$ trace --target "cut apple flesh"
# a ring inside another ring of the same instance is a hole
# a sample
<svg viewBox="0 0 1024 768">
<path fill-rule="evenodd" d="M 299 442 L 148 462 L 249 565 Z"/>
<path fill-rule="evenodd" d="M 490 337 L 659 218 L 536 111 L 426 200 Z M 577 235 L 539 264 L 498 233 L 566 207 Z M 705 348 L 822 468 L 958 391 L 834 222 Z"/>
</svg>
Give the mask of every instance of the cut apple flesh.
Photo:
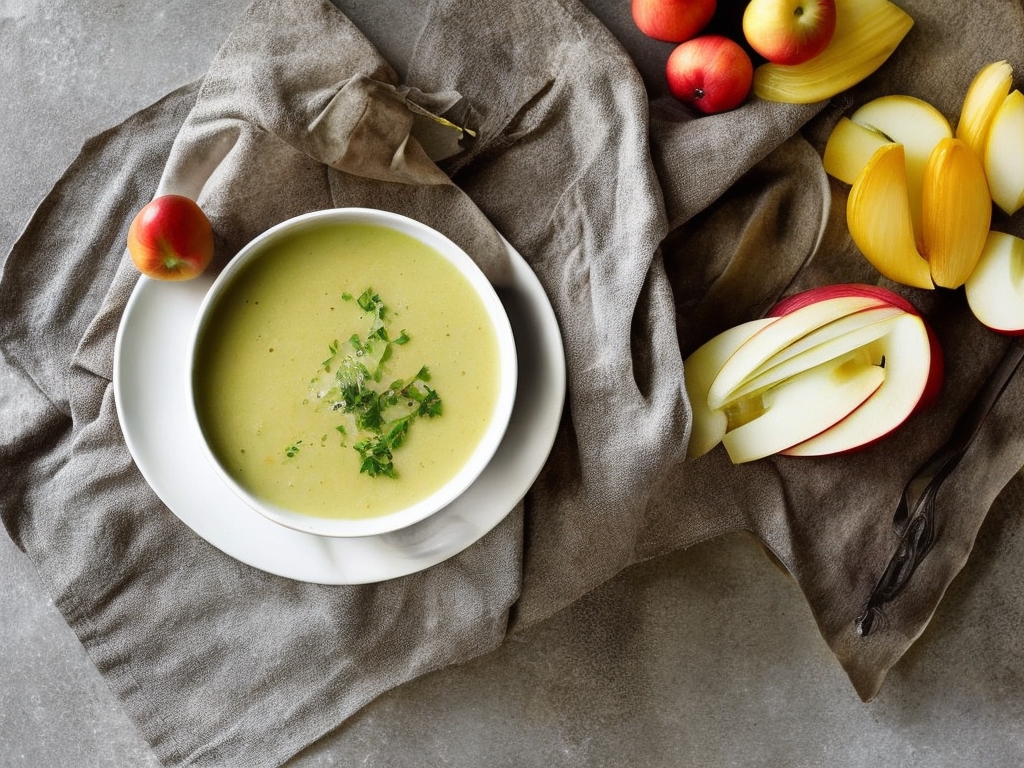
<svg viewBox="0 0 1024 768">
<path fill-rule="evenodd" d="M 921 318 L 913 315 L 903 314 L 888 321 L 888 332 L 864 348 L 871 360 L 883 373 L 883 379 L 877 390 L 844 418 L 810 439 L 781 450 L 785 455 L 796 456 L 825 455 L 849 451 L 872 443 L 883 437 L 901 424 L 914 412 L 926 390 L 934 371 L 929 334 Z"/>
<path fill-rule="evenodd" d="M 708 391 L 722 366 L 746 340 L 772 322 L 777 318 L 764 318 L 736 326 L 716 336 L 696 350 L 684 362 L 685 384 L 692 411 L 691 433 L 686 457 L 691 459 L 703 455 L 719 444 L 727 431 L 727 416 L 722 410 L 712 409 L 707 404 Z"/>
<path fill-rule="evenodd" d="M 1006 233 L 990 232 L 977 265 L 965 285 L 966 297 L 970 308 L 979 321 L 991 329 L 1010 335 L 1020 335 L 1024 330 L 1024 240 Z"/>
<path fill-rule="evenodd" d="M 841 357 L 862 348 L 866 348 L 890 332 L 893 322 L 905 313 L 893 307 L 881 307 L 876 309 L 864 310 L 828 324 L 791 345 L 757 369 L 732 395 L 732 399 L 742 399 L 762 391 L 805 370 Z"/>
<path fill-rule="evenodd" d="M 702 455 L 721 442 L 735 464 L 778 453 L 814 455 L 844 451 L 871 442 L 893 430 L 942 385 L 942 356 L 937 341 L 915 308 L 903 298 L 878 286 L 834 285 L 795 294 L 778 303 L 771 316 L 738 326 L 715 337 L 689 356 L 684 364 L 687 392 L 692 404 L 693 424 L 687 457 Z"/>
<path fill-rule="evenodd" d="M 822 344 L 830 342 L 836 338 L 852 333 L 885 319 L 901 313 L 903 309 L 889 304 L 882 305 L 854 312 L 840 318 L 805 335 L 772 357 L 755 371 L 753 375 L 759 375 L 765 371 Z"/>
<path fill-rule="evenodd" d="M 808 305 L 781 317 L 758 331 L 735 351 L 723 365 L 708 392 L 708 406 L 712 409 L 719 409 L 732 400 L 732 394 L 764 363 L 794 342 L 828 323 L 855 312 L 880 305 L 880 300 L 863 296 L 843 296 Z"/>
<path fill-rule="evenodd" d="M 885 144 L 893 143 L 889 138 L 875 129 L 861 125 L 846 117 L 842 117 L 836 124 L 829 136 L 823 154 L 823 166 L 826 173 L 847 184 L 852 184 L 876 151 Z"/>
<path fill-rule="evenodd" d="M 852 412 L 881 387 L 885 377 L 885 371 L 876 365 L 866 364 L 857 352 L 804 371 L 784 381 L 760 395 L 759 415 L 727 431 L 722 442 L 733 463 L 744 463 L 777 453 L 823 432 Z M 748 416 L 752 411 L 749 407 L 735 411 L 743 417 Z"/>
</svg>

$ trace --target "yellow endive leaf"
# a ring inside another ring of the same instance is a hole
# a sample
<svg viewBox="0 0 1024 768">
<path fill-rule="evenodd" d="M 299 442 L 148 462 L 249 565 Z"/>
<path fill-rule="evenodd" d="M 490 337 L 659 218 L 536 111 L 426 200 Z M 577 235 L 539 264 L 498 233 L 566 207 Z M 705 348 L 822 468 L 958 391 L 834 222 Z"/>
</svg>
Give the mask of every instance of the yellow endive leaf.
<svg viewBox="0 0 1024 768">
<path fill-rule="evenodd" d="M 985 146 L 983 160 L 992 199 L 1006 214 L 1013 215 L 1024 206 L 1024 95 L 1017 89 L 1008 94 L 992 119 Z"/>
<path fill-rule="evenodd" d="M 902 144 L 892 143 L 879 148 L 855 180 L 849 194 L 847 208 L 847 222 L 852 239 L 860 251 L 881 274 L 896 282 L 915 287 L 929 289 L 934 288 L 928 263 L 917 251 L 909 202 L 904 148 Z"/>
<path fill-rule="evenodd" d="M 889 94 L 873 99 L 855 110 L 851 117 L 854 122 L 873 128 L 904 147 L 910 208 L 918 250 L 923 252 L 923 237 L 921 217 L 921 203 L 924 169 L 932 152 L 941 139 L 953 137 L 953 131 L 946 117 L 935 107 L 922 99 L 902 94 Z"/>
<path fill-rule="evenodd" d="M 956 137 L 966 142 L 979 157 L 983 157 L 985 144 L 992 119 L 1012 87 L 1013 69 L 1007 61 L 998 61 L 989 64 L 981 69 L 971 83 L 964 100 L 956 130 Z"/>
<path fill-rule="evenodd" d="M 991 225 L 992 202 L 984 169 L 976 153 L 961 139 L 951 138 L 940 141 L 933 151 L 925 168 L 922 192 L 922 219 L 925 255 L 928 261 L 934 283 L 940 287 L 957 288 L 965 282 L 978 262 Z"/>
<path fill-rule="evenodd" d="M 796 103 L 811 103 L 827 99 L 863 80 L 885 62 L 913 26 L 913 18 L 888 0 L 836 0 L 836 27 L 831 41 L 824 51 L 808 61 L 798 65 L 763 64 L 755 70 L 752 91 L 755 96 L 767 100 Z"/>
</svg>

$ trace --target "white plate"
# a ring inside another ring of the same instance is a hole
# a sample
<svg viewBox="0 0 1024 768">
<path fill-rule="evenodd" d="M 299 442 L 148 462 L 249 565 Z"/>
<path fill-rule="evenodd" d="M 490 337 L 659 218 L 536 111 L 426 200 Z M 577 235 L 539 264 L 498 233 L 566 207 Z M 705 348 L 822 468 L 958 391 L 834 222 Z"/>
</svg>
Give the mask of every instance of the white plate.
<svg viewBox="0 0 1024 768">
<path fill-rule="evenodd" d="M 213 277 L 203 276 L 187 282 L 167 283 L 141 277 L 129 300 L 117 335 L 114 364 L 114 393 L 125 442 L 144 478 L 170 510 L 201 537 L 231 557 L 268 572 L 301 581 L 328 584 L 372 583 L 415 573 L 463 551 L 497 525 L 527 493 L 551 451 L 562 412 L 566 385 L 564 351 L 556 319 L 542 286 L 522 256 L 506 243 L 513 268 L 511 286 L 497 290 L 513 327 L 519 359 L 519 384 L 509 428 L 493 460 L 463 495 L 430 518 L 398 532 L 355 538 L 330 538 L 293 530 L 274 523 L 247 506 L 222 482 L 207 459 L 190 424 L 187 395 L 187 355 L 189 331 Z"/>
</svg>

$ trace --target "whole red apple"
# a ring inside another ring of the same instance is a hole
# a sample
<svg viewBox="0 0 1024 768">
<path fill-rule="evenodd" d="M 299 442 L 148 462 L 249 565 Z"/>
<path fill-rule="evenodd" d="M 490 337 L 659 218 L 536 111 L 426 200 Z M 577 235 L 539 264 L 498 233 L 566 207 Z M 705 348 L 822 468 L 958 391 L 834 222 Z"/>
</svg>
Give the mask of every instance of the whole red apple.
<svg viewBox="0 0 1024 768">
<path fill-rule="evenodd" d="M 135 265 L 145 275 L 160 280 L 184 280 L 192 278 L 204 271 L 212 259 L 214 246 L 211 222 L 195 201 L 180 195 L 167 194 L 156 197 L 139 211 L 130 225 L 127 240 L 129 253 Z"/>
<path fill-rule="evenodd" d="M 631 9 L 633 18 L 638 28 L 650 37 L 667 42 L 681 42 L 691 39 L 709 23 L 716 10 L 716 0 L 632 0 Z"/>
<path fill-rule="evenodd" d="M 704 35 L 680 44 L 669 56 L 666 68 L 666 75 L 669 88 L 675 97 L 707 114 L 723 112 L 739 106 L 750 92 L 753 76 L 753 65 L 746 51 L 731 39 L 717 35 Z"/>
<path fill-rule="evenodd" d="M 815 57 L 825 49 L 833 37 L 836 24 L 835 0 L 751 0 L 744 12 L 742 25 L 744 36 L 751 47 L 768 61 L 779 64 L 791 65 L 803 63 Z"/>
</svg>

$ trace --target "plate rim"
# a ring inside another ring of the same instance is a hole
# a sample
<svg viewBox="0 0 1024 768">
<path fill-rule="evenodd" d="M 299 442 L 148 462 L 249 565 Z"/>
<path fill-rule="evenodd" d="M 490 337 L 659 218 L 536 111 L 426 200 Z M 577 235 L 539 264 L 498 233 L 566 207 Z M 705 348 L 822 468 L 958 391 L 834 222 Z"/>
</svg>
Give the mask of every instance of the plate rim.
<svg viewBox="0 0 1024 768">
<path fill-rule="evenodd" d="M 359 537 L 328 537 L 287 528 L 271 521 L 248 507 L 216 475 L 200 450 L 186 468 L 199 476 L 175 487 L 165 467 L 158 466 L 164 453 L 147 444 L 146 429 L 172 427 L 171 440 L 186 448 L 201 438 L 172 417 L 185 401 L 184 391 L 178 403 L 173 391 L 167 393 L 174 406 L 158 408 L 151 415 L 156 424 L 143 427 L 136 413 L 139 404 L 129 386 L 147 361 L 126 359 L 136 348 L 145 312 L 160 300 L 182 313 L 196 313 L 214 278 L 207 274 L 185 283 L 167 283 L 140 276 L 126 304 L 115 338 L 113 374 L 114 400 L 124 442 L 139 472 L 166 508 L 195 533 L 226 555 L 263 571 L 302 582 L 339 585 L 374 583 L 420 572 L 462 552 L 498 525 L 519 503 L 540 474 L 554 446 L 565 403 L 567 377 L 564 344 L 555 312 L 536 274 L 517 250 L 502 236 L 512 266 L 509 284 L 496 286 L 516 335 L 532 330 L 540 334 L 544 348 L 537 351 L 548 370 L 532 370 L 517 341 L 521 381 L 534 384 L 530 375 L 541 378 L 545 396 L 532 403 L 526 395 L 530 387 L 519 385 L 510 426 L 491 464 L 460 498 L 430 518 L 398 531 Z M 202 516 L 186 505 L 199 484 L 216 496 Z M 179 339 L 179 346 L 153 364 L 171 366 L 180 353 L 182 388 L 187 379 L 187 360 L 183 359 L 188 339 Z M 509 309 L 509 301 L 519 301 L 529 311 L 519 319 Z M 512 451 L 524 430 L 530 451 Z M 494 485 L 509 487 L 494 499 Z M 161 396 L 155 391 L 141 397 L 141 402 Z M 272 550 L 260 545 L 268 539 L 276 542 Z M 514 473 L 513 484 L 498 473 Z M 516 328 L 528 319 L 534 328 Z M 478 501 L 481 486 L 491 490 Z M 523 429 L 523 419 L 531 419 L 530 430 Z"/>
</svg>

